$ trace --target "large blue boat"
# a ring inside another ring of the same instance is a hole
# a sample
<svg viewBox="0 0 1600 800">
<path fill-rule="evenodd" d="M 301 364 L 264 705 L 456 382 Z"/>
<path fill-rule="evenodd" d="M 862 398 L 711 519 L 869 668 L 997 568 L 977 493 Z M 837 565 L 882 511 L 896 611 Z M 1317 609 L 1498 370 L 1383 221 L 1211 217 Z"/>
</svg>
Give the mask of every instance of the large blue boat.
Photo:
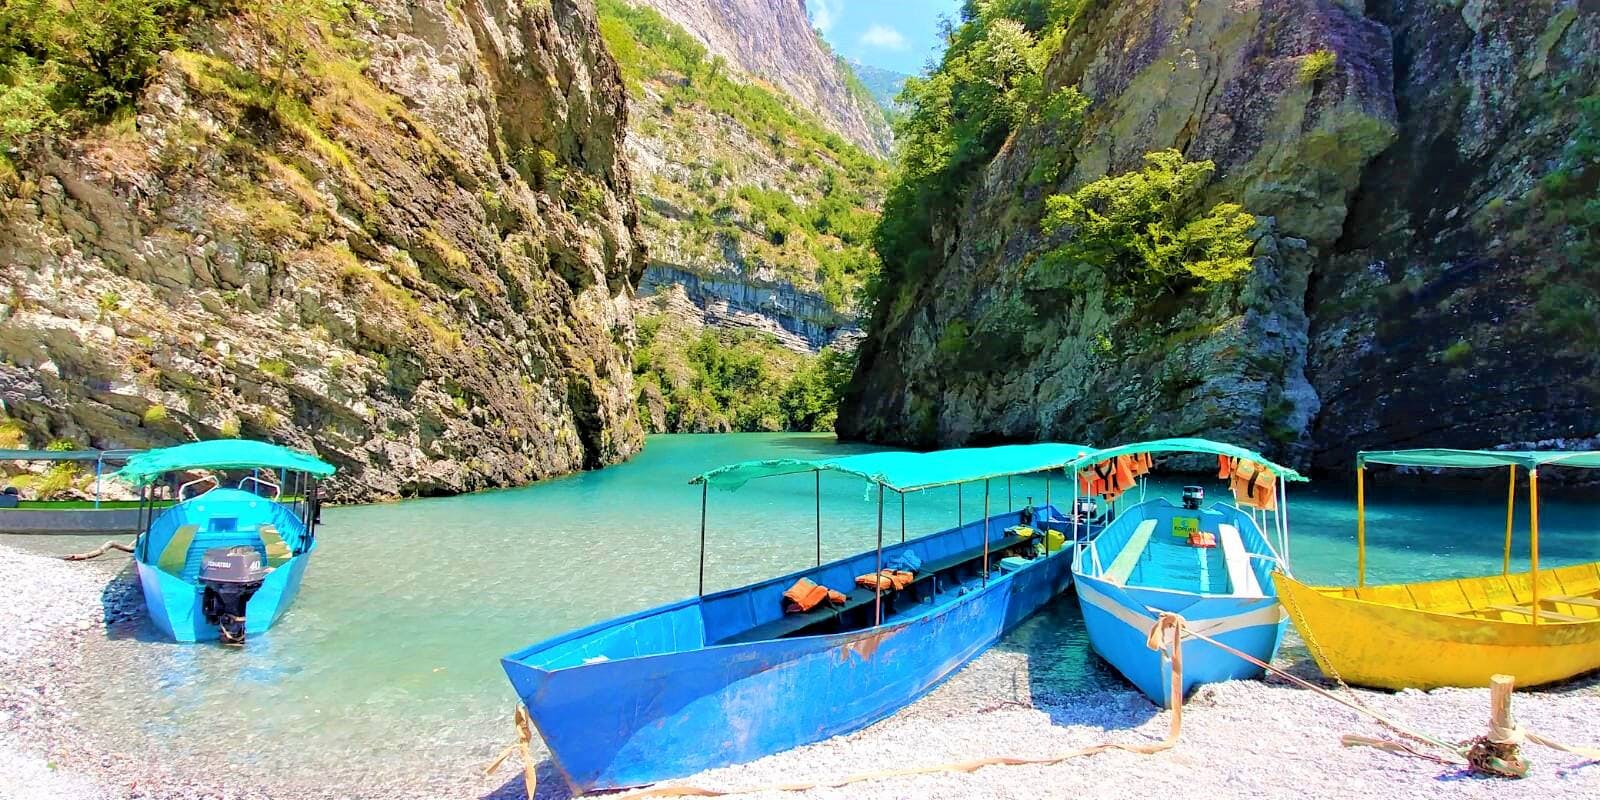
<svg viewBox="0 0 1600 800">
<path fill-rule="evenodd" d="M 1287 481 L 1305 481 L 1301 475 L 1240 447 L 1199 439 L 1165 439 L 1092 452 L 1066 467 L 1080 476 L 1073 491 L 1099 495 L 1137 493 L 1138 501 L 1115 510 L 1115 518 L 1094 540 L 1081 543 L 1072 562 L 1075 588 L 1092 648 L 1160 707 L 1172 706 L 1171 664 L 1165 651 L 1148 647 L 1148 637 L 1162 611 L 1180 614 L 1189 628 L 1268 663 L 1274 657 L 1287 624 L 1272 579 L 1274 568 L 1288 573 Z M 1165 498 L 1145 499 L 1143 482 L 1129 486 L 1127 464 L 1148 466 L 1155 455 L 1218 456 L 1233 479 L 1234 502 L 1217 502 L 1203 509 L 1203 486 L 1186 486 L 1179 505 Z M 1204 683 L 1260 677 L 1262 669 L 1193 636 L 1182 639 L 1183 694 Z M 1275 536 L 1263 534 L 1263 524 L 1269 525 Z"/>
<path fill-rule="evenodd" d="M 988 481 L 1059 468 L 1090 448 L 1061 444 L 1039 444 L 922 453 L 887 452 L 813 461 L 789 459 L 740 463 L 695 477 L 702 488 L 701 595 L 557 636 L 504 657 L 503 668 L 574 793 L 639 786 L 745 761 L 859 729 L 890 714 L 928 691 L 1069 585 L 1073 539 L 1088 540 L 1095 524 L 1084 517 L 1059 517 L 1051 504 L 991 515 Z M 754 478 L 809 472 L 857 475 L 875 486 L 878 497 L 877 549 L 729 591 L 704 594 L 704 502 L 708 488 L 736 489 Z M 883 544 L 884 492 L 906 493 L 975 481 L 984 482 L 984 517 L 898 544 Z M 785 613 L 785 594 L 803 578 L 844 595 L 809 611 Z M 893 591 L 856 588 L 858 576 L 897 575 Z"/>
<path fill-rule="evenodd" d="M 219 641 L 241 645 L 248 635 L 264 632 L 283 615 L 297 594 L 316 541 L 317 479 L 333 475 L 334 467 L 313 456 L 271 444 L 244 440 L 217 440 L 151 450 L 133 456 L 117 475 L 141 489 L 141 533 L 135 542 L 134 558 L 150 619 L 162 634 L 178 642 Z M 158 509 L 154 504 L 162 484 L 170 486 L 174 504 Z M 235 475 L 235 485 L 223 486 L 224 476 Z M 179 485 L 171 476 L 195 475 Z"/>
</svg>

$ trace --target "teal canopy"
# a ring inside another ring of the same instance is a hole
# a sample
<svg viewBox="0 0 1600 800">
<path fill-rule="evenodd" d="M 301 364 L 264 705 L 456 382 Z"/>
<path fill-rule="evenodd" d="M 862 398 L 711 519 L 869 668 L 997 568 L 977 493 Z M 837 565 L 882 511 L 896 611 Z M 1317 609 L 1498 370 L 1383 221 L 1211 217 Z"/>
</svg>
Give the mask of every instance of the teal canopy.
<svg viewBox="0 0 1600 800">
<path fill-rule="evenodd" d="M 1234 445 L 1196 438 L 1170 438 L 1130 444 L 1091 452 L 1067 465 L 1067 469 L 1074 472 L 1112 457 L 1137 454 L 1186 453 L 1219 455 L 1246 459 L 1267 467 L 1272 473 L 1289 481 L 1309 481 L 1293 469 L 1272 462 L 1260 454 Z"/>
<path fill-rule="evenodd" d="M 974 481 L 1033 473 L 1059 468 L 1093 448 L 1083 445 L 1056 443 L 1040 443 L 924 452 L 888 451 L 815 460 L 797 459 L 778 459 L 750 461 L 723 466 L 697 476 L 689 482 L 735 491 L 753 479 L 817 471 L 837 472 L 857 476 L 898 492 L 907 492 Z"/>
<path fill-rule="evenodd" d="M 333 466 L 310 454 L 276 445 L 250 440 L 225 439 L 192 443 L 146 451 L 133 456 L 115 475 L 135 485 L 149 484 L 168 472 L 196 469 L 243 469 L 247 468 L 282 469 L 307 473 L 319 477 L 331 476 L 336 470 Z"/>
<path fill-rule="evenodd" d="M 1594 469 L 1600 467 L 1600 451 L 1517 451 L 1438 449 L 1414 449 L 1387 451 L 1363 451 L 1357 455 L 1357 467 L 1364 467 L 1368 464 L 1436 468 L 1490 468 L 1510 466 L 1520 466 L 1531 470 L 1544 465 L 1573 467 Z"/>
</svg>

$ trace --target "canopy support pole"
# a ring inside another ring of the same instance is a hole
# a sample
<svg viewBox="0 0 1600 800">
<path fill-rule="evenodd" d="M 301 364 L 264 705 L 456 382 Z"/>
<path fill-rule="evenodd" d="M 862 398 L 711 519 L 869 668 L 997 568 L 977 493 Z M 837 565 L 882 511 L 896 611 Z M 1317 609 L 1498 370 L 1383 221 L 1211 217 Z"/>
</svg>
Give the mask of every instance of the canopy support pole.
<svg viewBox="0 0 1600 800">
<path fill-rule="evenodd" d="M 1073 558 L 1077 558 L 1081 548 L 1079 544 L 1079 516 L 1078 512 L 1080 484 L 1076 473 L 1073 473 L 1069 479 L 1072 487 L 1071 503 L 1068 510 L 1072 525 L 1073 547 Z"/>
<path fill-rule="evenodd" d="M 1281 474 L 1278 478 L 1277 509 L 1275 513 L 1279 529 L 1281 566 L 1287 573 L 1289 558 L 1289 535 L 1287 497 L 1287 480 Z"/>
<path fill-rule="evenodd" d="M 1513 534 L 1513 525 L 1516 472 L 1516 467 L 1513 463 L 1509 468 L 1509 484 L 1506 519 L 1502 575 L 1509 575 Z"/>
<path fill-rule="evenodd" d="M 1365 511 L 1364 488 L 1364 467 L 1357 466 L 1357 497 L 1358 581 L 1358 587 L 1363 587 L 1365 583 L 1365 565 L 1366 561 L 1365 544 Z"/>
<path fill-rule="evenodd" d="M 703 597 L 704 593 L 704 571 L 705 565 L 706 543 L 707 495 L 709 482 L 702 482 L 702 502 L 700 520 L 700 542 L 699 555 L 698 586 L 697 595 Z"/>
<path fill-rule="evenodd" d="M 1012 493 L 1012 476 L 1007 475 L 1007 496 L 1008 512 L 1014 511 Z"/>
<path fill-rule="evenodd" d="M 103 452 L 96 457 L 95 468 L 95 493 L 94 508 L 100 509 L 101 491 L 101 480 L 103 460 Z"/>
<path fill-rule="evenodd" d="M 1530 608 L 1533 624 L 1537 625 L 1539 621 L 1540 602 L 1539 595 L 1539 546 L 1537 468 L 1530 468 L 1529 473 L 1530 499 L 1530 543 L 1531 561 L 1530 574 L 1532 587 Z"/>
<path fill-rule="evenodd" d="M 963 491 L 963 484 L 957 483 L 958 497 L 958 530 L 964 527 Z"/>
<path fill-rule="evenodd" d="M 1050 513 L 1052 509 L 1051 506 L 1051 487 L 1050 474 L 1047 472 L 1045 476 L 1045 512 Z M 1039 526 L 1043 532 L 1046 556 L 1050 555 L 1049 544 L 1049 529 L 1047 524 Z"/>
<path fill-rule="evenodd" d="M 986 478 L 985 485 L 984 508 L 984 544 L 982 568 L 983 572 L 982 582 L 986 588 L 989 571 L 989 540 L 990 518 L 990 481 Z"/>
<path fill-rule="evenodd" d="M 815 494 L 816 532 L 816 564 L 820 567 L 821 559 L 821 523 L 820 500 L 820 470 L 814 470 Z"/>
<path fill-rule="evenodd" d="M 882 557 L 884 501 L 884 487 L 881 481 L 878 485 L 877 545 L 876 554 L 876 564 L 873 581 L 875 596 L 875 625 L 881 625 L 883 620 L 882 609 Z"/>
<path fill-rule="evenodd" d="M 900 501 L 900 540 L 902 544 L 906 541 L 906 519 L 905 492 L 898 492 Z"/>
</svg>

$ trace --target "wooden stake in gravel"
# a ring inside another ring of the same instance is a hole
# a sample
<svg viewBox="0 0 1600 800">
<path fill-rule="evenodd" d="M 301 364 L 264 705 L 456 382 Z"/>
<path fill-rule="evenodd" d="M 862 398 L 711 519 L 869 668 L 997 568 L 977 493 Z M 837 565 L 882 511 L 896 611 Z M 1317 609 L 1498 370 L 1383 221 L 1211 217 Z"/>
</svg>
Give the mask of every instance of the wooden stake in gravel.
<svg viewBox="0 0 1600 800">
<path fill-rule="evenodd" d="M 1474 772 L 1501 777 L 1518 778 L 1526 777 L 1531 765 L 1520 754 L 1520 746 L 1526 735 L 1516 723 L 1510 709 L 1515 677 L 1496 673 L 1490 678 L 1491 700 L 1489 732 L 1473 741 L 1466 754 L 1471 768 Z"/>
</svg>

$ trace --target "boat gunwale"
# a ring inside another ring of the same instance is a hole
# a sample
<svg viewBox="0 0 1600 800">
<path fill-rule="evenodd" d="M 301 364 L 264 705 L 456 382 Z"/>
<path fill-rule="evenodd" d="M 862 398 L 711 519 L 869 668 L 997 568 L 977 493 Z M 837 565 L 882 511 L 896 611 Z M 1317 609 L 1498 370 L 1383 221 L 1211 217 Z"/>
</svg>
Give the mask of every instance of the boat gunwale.
<svg viewBox="0 0 1600 800">
<path fill-rule="evenodd" d="M 1431 583 L 1437 581 L 1415 581 L 1407 583 L 1380 584 L 1366 587 L 1332 586 L 1320 586 L 1304 583 L 1280 572 L 1274 572 L 1274 579 L 1285 577 L 1305 589 L 1313 591 L 1334 602 L 1342 602 L 1389 609 L 1431 617 L 1468 621 L 1477 624 L 1503 625 L 1515 628 L 1533 628 L 1553 625 L 1564 626 L 1590 625 L 1600 623 L 1600 617 L 1590 620 L 1563 620 L 1541 616 L 1537 625 L 1531 619 L 1525 622 L 1469 616 L 1459 613 L 1438 611 L 1412 606 L 1406 606 L 1380 602 L 1355 597 L 1343 596 L 1342 592 L 1356 588 L 1390 588 L 1422 583 Z M 1438 580 L 1471 580 L 1504 576 L 1484 575 Z M 1581 564 L 1600 564 L 1599 560 Z"/>
<path fill-rule="evenodd" d="M 1250 595 L 1238 593 L 1218 594 L 1131 584 L 1118 584 L 1103 577 L 1104 566 L 1098 574 L 1079 571 L 1078 560 L 1075 556 L 1071 568 L 1074 580 L 1088 578 L 1120 588 L 1207 599 L 1262 600 L 1277 600 L 1277 594 Z M 1118 515 L 1118 520 L 1123 519 L 1126 513 L 1148 504 L 1161 502 L 1172 505 L 1165 497 L 1156 497 L 1138 503 Z M 1251 516 L 1236 505 L 1219 500 L 1208 508 L 1213 509 L 1220 507 L 1233 510 L 1248 520 Z M 1265 559 L 1274 562 L 1273 574 L 1280 574 L 1284 569 L 1282 559 Z M 1266 543 L 1267 538 L 1252 518 L 1251 524 L 1256 536 Z M 1103 527 L 1102 532 L 1110 529 L 1111 525 L 1117 524 L 1115 520 Z M 1092 540 L 1085 544 L 1086 548 L 1094 547 L 1096 541 Z"/>
<path fill-rule="evenodd" d="M 746 592 L 763 584 L 779 582 L 858 558 L 873 551 L 863 552 L 743 586 L 729 588 L 703 596 L 687 598 L 596 622 L 535 643 L 502 657 L 502 663 L 515 663 L 521 667 L 549 674 L 590 666 L 585 662 L 551 669 L 525 663 L 523 659 L 538 652 L 592 634 L 646 617 L 699 604 L 706 600 Z M 746 648 L 774 642 L 795 642 L 817 640 L 829 637 L 851 637 L 882 632 L 905 625 L 946 609 L 956 607 L 956 602 L 926 604 L 927 608 L 897 618 L 892 622 L 886 622 L 848 631 L 839 631 L 743 642 L 707 643 L 691 650 L 679 649 L 621 658 L 610 658 L 598 663 L 613 664 L 671 656 L 686 652 L 699 652 L 729 648 Z M 975 592 L 959 595 L 951 600 L 960 601 L 986 594 L 993 588 L 1008 581 L 1014 576 L 1064 554 L 1071 558 L 1071 547 L 1065 546 L 1047 556 L 1032 559 L 1025 567 L 994 576 Z M 957 527 L 906 540 L 903 544 L 908 545 L 921 540 L 957 532 Z"/>
</svg>

